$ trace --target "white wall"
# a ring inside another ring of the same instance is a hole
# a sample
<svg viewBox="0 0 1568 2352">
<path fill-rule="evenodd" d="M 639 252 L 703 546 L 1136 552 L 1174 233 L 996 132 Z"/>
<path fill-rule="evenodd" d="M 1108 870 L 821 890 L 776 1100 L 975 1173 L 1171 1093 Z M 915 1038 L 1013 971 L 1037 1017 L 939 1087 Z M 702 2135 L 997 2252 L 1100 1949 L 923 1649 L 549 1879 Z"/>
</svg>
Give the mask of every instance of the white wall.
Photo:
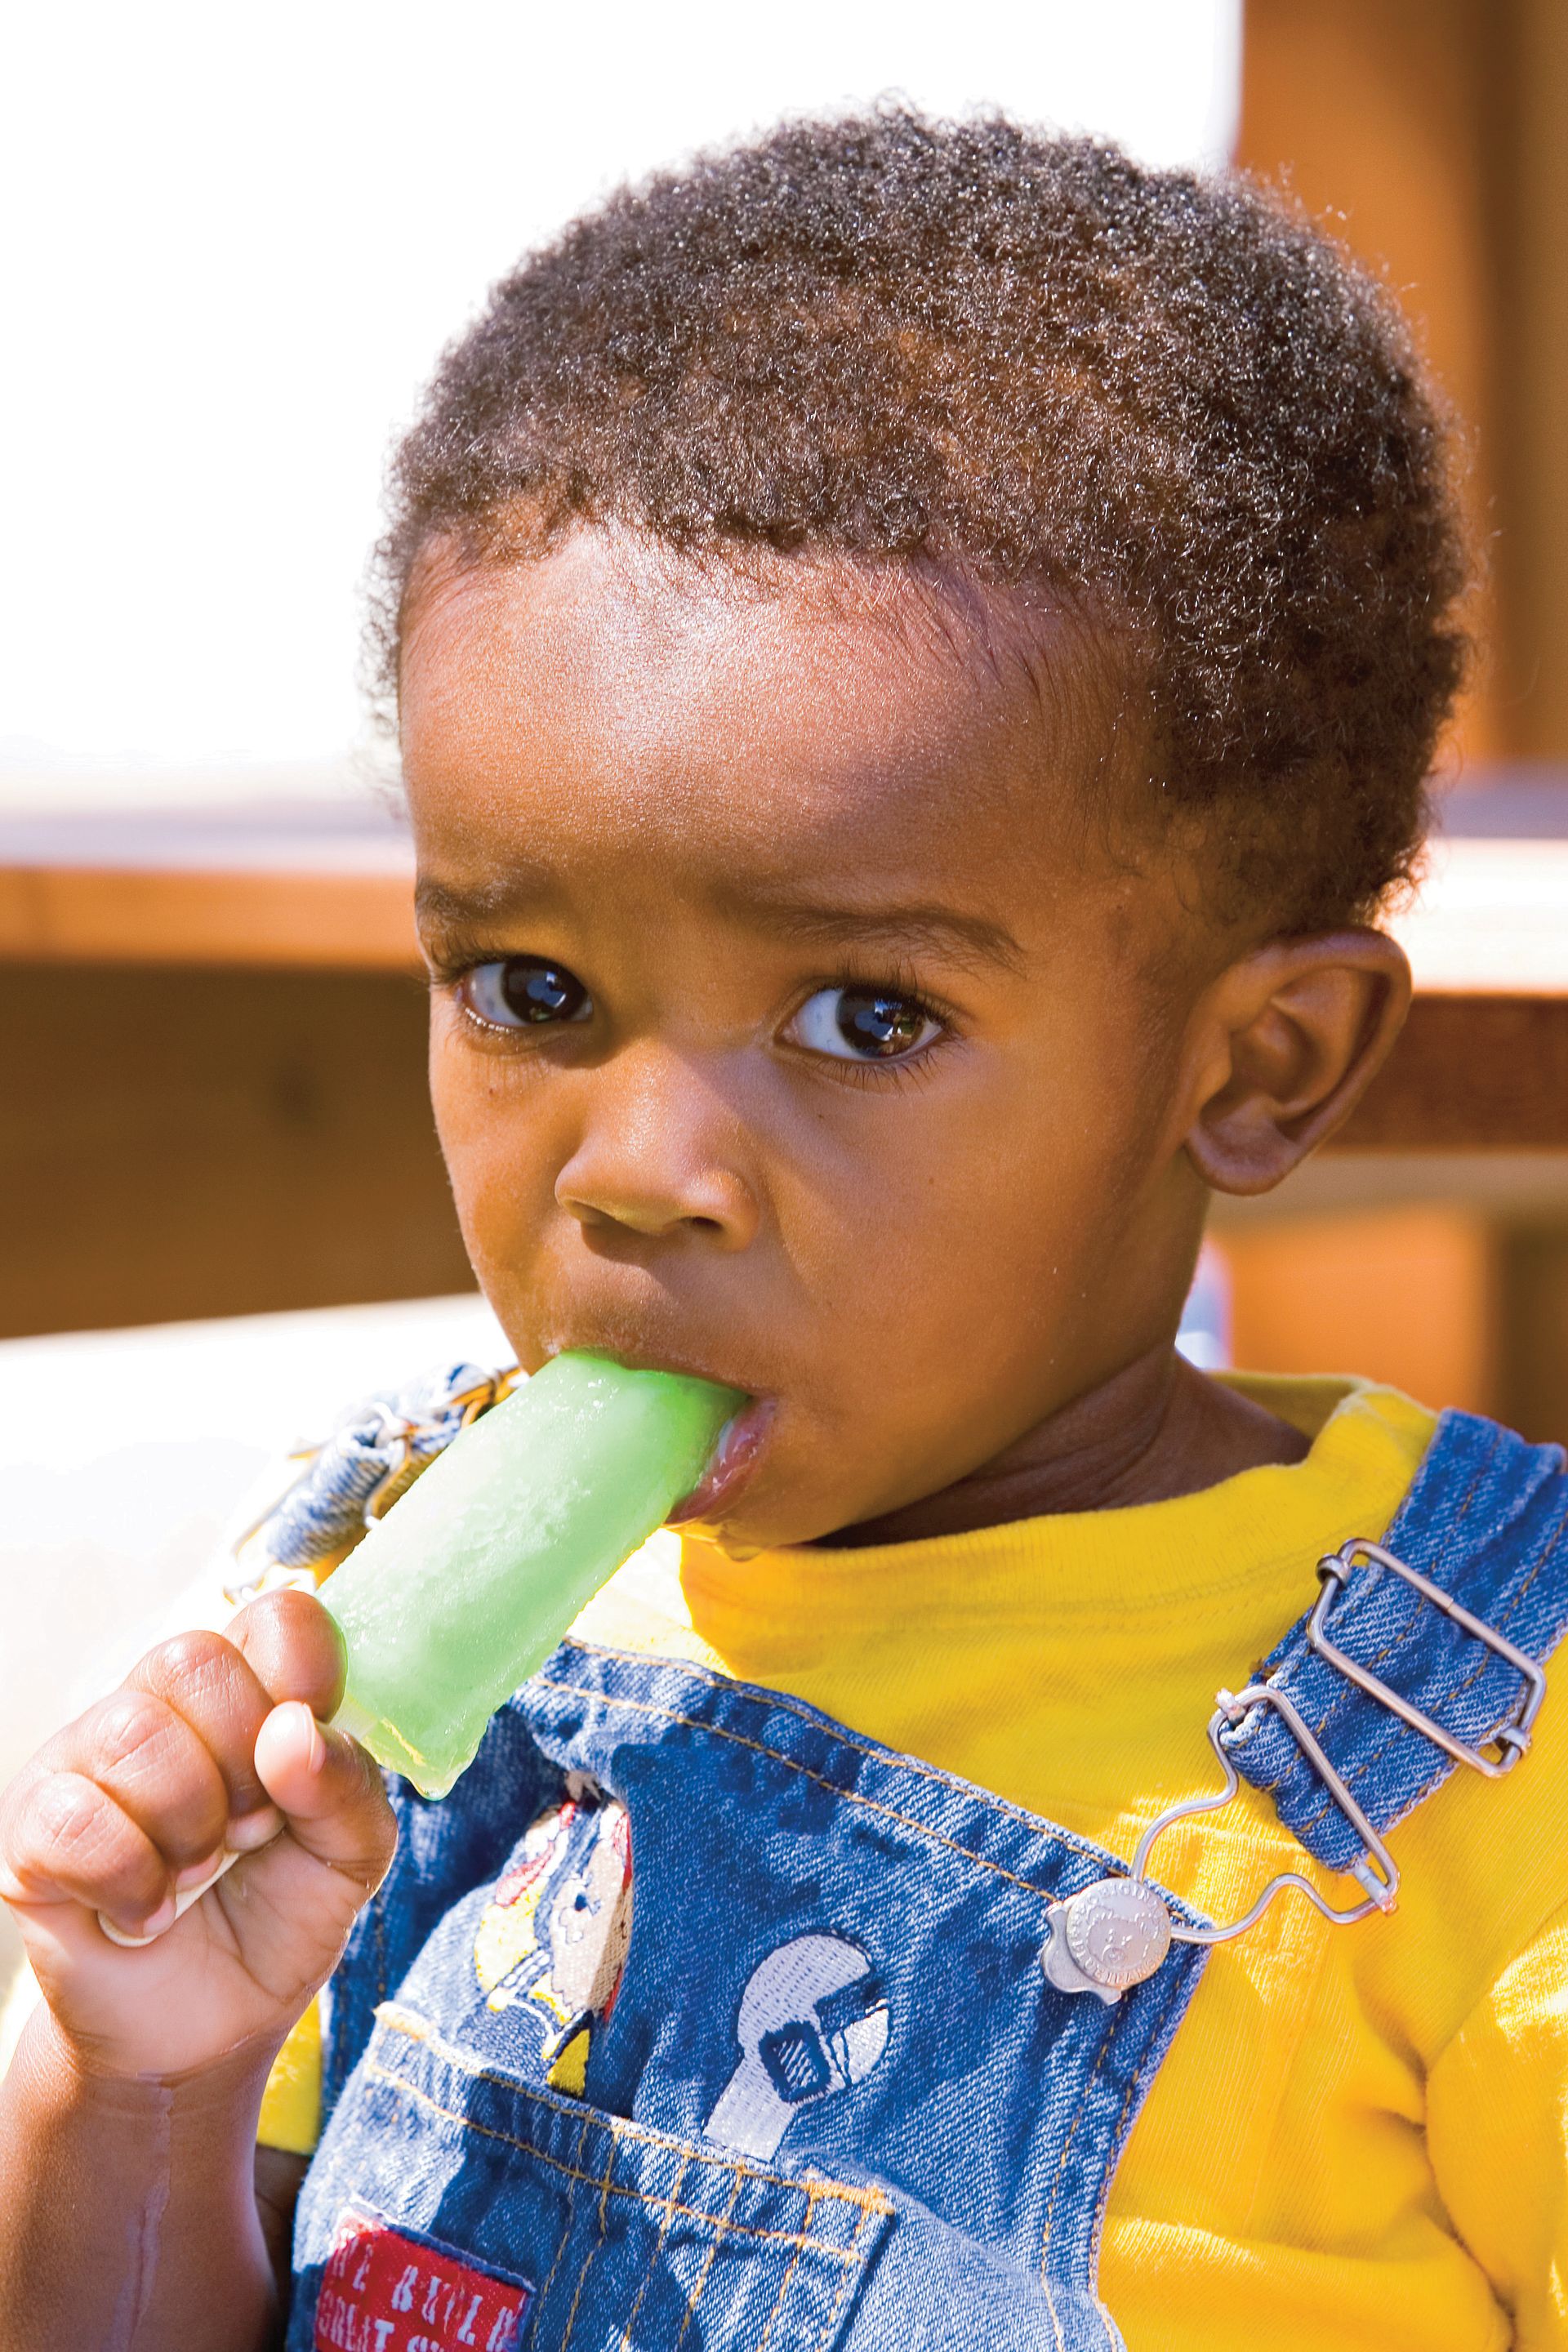
<svg viewBox="0 0 1568 2352">
<path fill-rule="evenodd" d="M 1240 0 L 798 0 L 768 11 L 723 0 L 605 0 L 592 10 L 489 0 L 277 0 L 263 10 L 165 0 L 56 0 L 14 11 L 0 68 L 7 97 L 0 154 L 0 313 L 6 328 L 0 411 L 7 474 L 7 557 L 0 575 L 0 806 L 335 788 L 362 723 L 354 688 L 359 585 L 386 449 L 436 352 L 520 252 L 620 178 L 779 115 L 899 90 L 940 111 L 995 100 L 1025 119 L 1110 132 L 1151 161 L 1221 161 L 1230 147 L 1237 90 Z"/>
</svg>

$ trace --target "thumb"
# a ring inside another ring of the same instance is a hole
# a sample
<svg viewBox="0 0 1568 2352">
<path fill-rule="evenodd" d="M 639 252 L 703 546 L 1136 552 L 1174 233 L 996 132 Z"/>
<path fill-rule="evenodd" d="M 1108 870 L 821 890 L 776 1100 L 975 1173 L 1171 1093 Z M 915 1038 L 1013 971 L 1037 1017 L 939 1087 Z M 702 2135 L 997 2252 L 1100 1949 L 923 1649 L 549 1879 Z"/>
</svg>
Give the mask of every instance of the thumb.
<svg viewBox="0 0 1568 2352">
<path fill-rule="evenodd" d="M 323 1727 L 304 1702 L 288 1701 L 275 1707 L 263 1722 L 255 1743 L 255 1766 L 258 1779 L 284 1814 L 291 1839 L 307 1853 L 354 1881 L 367 1895 L 380 1884 L 391 1861 L 396 1836 L 395 1824 L 378 1766 L 348 1735 Z"/>
</svg>

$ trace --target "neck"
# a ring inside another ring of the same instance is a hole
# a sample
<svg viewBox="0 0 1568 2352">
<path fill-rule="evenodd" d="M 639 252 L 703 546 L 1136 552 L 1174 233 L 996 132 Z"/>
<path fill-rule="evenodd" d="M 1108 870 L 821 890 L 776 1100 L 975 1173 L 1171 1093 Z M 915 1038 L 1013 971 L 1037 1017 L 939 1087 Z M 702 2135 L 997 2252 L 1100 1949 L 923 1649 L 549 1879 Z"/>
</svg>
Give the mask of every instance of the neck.
<svg viewBox="0 0 1568 2352">
<path fill-rule="evenodd" d="M 1049 1514 L 1103 1510 L 1165 1500 L 1204 1489 L 1248 1468 L 1300 1462 L 1309 1451 L 1309 1441 L 1289 1424 L 1196 1370 L 1169 1345 L 1162 1343 L 1050 1415 L 990 1461 L 934 1495 L 822 1539 L 838 1547 L 915 1541 Z"/>
</svg>

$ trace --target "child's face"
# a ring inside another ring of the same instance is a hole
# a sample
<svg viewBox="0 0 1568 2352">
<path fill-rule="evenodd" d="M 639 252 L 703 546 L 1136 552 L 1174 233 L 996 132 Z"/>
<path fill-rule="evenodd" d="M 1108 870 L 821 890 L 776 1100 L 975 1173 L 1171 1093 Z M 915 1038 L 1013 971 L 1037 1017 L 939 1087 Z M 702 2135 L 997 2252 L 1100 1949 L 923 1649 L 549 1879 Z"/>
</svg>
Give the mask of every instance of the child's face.
<svg viewBox="0 0 1568 2352">
<path fill-rule="evenodd" d="M 422 937 L 437 976 L 431 1064 L 436 1108 L 467 1242 L 479 1276 L 525 1367 L 571 1347 L 709 1374 L 764 1400 L 705 1515 L 738 1544 L 807 1540 L 902 1507 L 972 1473 L 1173 1328 L 1201 1228 L 1203 1190 L 1185 1157 L 1184 918 L 1174 879 L 1108 852 L 1085 820 L 1085 754 L 1016 662 L 994 660 L 908 588 L 856 593 L 783 565 L 766 594 L 590 531 L 540 562 L 429 574 L 404 654 L 404 745 L 421 877 Z"/>
</svg>

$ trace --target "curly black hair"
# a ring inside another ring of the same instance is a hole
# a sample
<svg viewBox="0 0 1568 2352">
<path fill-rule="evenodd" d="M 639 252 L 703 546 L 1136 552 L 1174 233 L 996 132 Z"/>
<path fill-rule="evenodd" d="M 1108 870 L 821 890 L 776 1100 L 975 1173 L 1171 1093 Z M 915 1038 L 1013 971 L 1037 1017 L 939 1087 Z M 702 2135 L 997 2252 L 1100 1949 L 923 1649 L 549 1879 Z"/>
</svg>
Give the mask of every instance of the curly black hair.
<svg viewBox="0 0 1568 2352">
<path fill-rule="evenodd" d="M 1105 623 L 1131 648 L 1125 689 L 1149 719 L 1142 741 L 1151 803 L 1191 813 L 1242 904 L 1281 931 L 1309 931 L 1369 914 L 1414 862 L 1426 818 L 1424 782 L 1467 659 L 1458 607 L 1467 574 L 1446 433 L 1395 304 L 1306 220 L 1246 181 L 1144 168 L 1105 142 L 1037 134 L 994 114 L 952 124 L 889 107 L 847 118 L 800 121 L 617 194 L 498 285 L 480 320 L 445 353 L 420 416 L 395 457 L 373 625 L 384 687 L 395 694 L 400 626 L 419 554 L 437 537 L 473 561 L 543 550 L 576 523 L 628 525 L 707 560 L 753 551 L 954 571 L 997 591 L 1023 586 Z"/>
</svg>

